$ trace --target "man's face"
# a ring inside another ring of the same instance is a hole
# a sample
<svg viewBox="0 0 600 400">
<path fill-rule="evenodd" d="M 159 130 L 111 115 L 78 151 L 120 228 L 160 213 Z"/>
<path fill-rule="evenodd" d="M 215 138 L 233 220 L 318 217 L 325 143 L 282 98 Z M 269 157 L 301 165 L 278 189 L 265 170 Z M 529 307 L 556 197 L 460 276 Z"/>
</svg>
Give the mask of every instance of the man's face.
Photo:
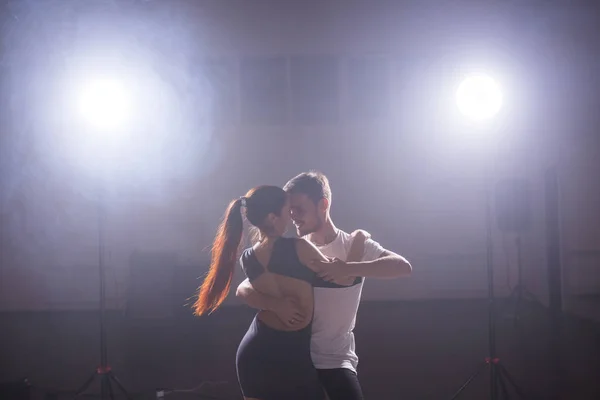
<svg viewBox="0 0 600 400">
<path fill-rule="evenodd" d="M 323 225 L 323 218 L 318 206 L 305 194 L 292 194 L 290 197 L 290 211 L 292 220 L 299 236 L 304 236 L 317 231 L 320 230 Z"/>
</svg>

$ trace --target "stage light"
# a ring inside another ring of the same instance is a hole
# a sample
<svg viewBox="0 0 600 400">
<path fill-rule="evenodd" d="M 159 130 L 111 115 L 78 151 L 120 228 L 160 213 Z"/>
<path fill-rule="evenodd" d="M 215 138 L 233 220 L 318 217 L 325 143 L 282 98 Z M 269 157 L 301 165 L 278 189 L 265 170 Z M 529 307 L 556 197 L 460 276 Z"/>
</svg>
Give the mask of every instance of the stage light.
<svg viewBox="0 0 600 400">
<path fill-rule="evenodd" d="M 131 91 L 127 89 L 123 82 L 116 79 L 103 78 L 88 81 L 83 83 L 76 99 L 75 99 L 80 117 L 83 118 L 83 122 L 92 130 L 104 133 L 114 132 L 127 126 L 133 114 L 133 101 Z"/>
<path fill-rule="evenodd" d="M 494 79 L 486 75 L 474 75 L 466 78 L 461 82 L 456 93 L 456 102 L 459 109 L 462 114 L 474 121 L 482 121 L 487 120 L 495 116 L 501 109 L 503 102 L 503 95 L 500 87 Z"/>
<path fill-rule="evenodd" d="M 61 105 L 59 116 L 63 125 L 60 130 L 61 153 L 67 155 L 71 162 L 78 165 L 80 171 L 92 178 L 105 177 L 119 170 L 133 165 L 131 152 L 135 149 L 139 151 L 142 143 L 140 132 L 148 132 L 148 125 L 158 120 L 152 111 L 147 113 L 148 117 L 142 119 L 142 110 L 146 111 L 154 92 L 153 80 L 146 79 L 142 71 L 135 74 L 129 70 L 113 68 L 106 71 L 99 71 L 94 67 L 76 65 L 70 68 L 66 77 L 61 83 L 62 97 L 58 98 Z"/>
</svg>

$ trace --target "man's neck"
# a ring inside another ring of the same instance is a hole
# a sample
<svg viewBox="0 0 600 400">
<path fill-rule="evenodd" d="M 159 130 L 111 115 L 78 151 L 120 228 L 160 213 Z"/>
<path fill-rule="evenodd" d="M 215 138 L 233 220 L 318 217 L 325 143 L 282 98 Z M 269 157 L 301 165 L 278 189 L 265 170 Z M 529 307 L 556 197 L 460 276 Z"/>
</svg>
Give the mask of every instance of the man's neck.
<svg viewBox="0 0 600 400">
<path fill-rule="evenodd" d="M 310 234 L 308 238 L 312 243 L 318 246 L 326 245 L 334 241 L 337 236 L 339 231 L 328 216 L 325 222 L 321 228 L 317 231 Z"/>
</svg>

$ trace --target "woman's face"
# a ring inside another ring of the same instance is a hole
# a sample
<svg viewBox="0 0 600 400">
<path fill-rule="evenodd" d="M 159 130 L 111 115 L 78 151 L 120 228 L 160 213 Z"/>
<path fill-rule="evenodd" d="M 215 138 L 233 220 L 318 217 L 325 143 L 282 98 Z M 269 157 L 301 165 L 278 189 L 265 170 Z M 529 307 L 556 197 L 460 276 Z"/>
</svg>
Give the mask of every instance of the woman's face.
<svg viewBox="0 0 600 400">
<path fill-rule="evenodd" d="M 279 236 L 283 235 L 286 231 L 290 222 L 290 203 L 288 198 L 281 211 L 280 215 L 278 216 L 273 215 L 274 217 L 272 221 L 272 225 L 275 233 L 278 237 Z"/>
</svg>

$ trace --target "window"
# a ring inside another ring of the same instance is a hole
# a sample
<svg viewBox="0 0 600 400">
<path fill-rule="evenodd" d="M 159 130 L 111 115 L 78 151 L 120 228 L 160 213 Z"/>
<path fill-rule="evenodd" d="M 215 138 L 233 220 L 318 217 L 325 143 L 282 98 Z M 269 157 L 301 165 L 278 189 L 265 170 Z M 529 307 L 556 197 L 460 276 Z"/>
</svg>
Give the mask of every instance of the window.
<svg viewBox="0 0 600 400">
<path fill-rule="evenodd" d="M 275 125 L 287 123 L 287 63 L 285 57 L 270 57 L 258 58 L 243 59 L 241 65 L 241 114 L 243 122 L 264 125 Z"/>
<path fill-rule="evenodd" d="M 236 122 L 238 118 L 237 95 L 237 83 L 235 69 L 235 64 L 229 61 L 219 60 L 205 60 L 201 62 L 201 68 L 207 83 L 208 89 L 206 95 L 210 96 L 211 117 L 216 124 L 231 124 Z"/>
<path fill-rule="evenodd" d="M 378 120 L 388 118 L 390 111 L 390 88 L 391 82 L 390 75 L 389 60 L 381 57 L 357 57 L 349 60 L 347 71 L 348 103 L 347 111 L 349 119 L 374 120 Z"/>
<path fill-rule="evenodd" d="M 293 122 L 301 124 L 322 123 L 333 123 L 338 121 L 339 92 L 338 65 L 337 59 L 332 56 L 296 56 L 291 58 L 290 71 Z"/>
</svg>

